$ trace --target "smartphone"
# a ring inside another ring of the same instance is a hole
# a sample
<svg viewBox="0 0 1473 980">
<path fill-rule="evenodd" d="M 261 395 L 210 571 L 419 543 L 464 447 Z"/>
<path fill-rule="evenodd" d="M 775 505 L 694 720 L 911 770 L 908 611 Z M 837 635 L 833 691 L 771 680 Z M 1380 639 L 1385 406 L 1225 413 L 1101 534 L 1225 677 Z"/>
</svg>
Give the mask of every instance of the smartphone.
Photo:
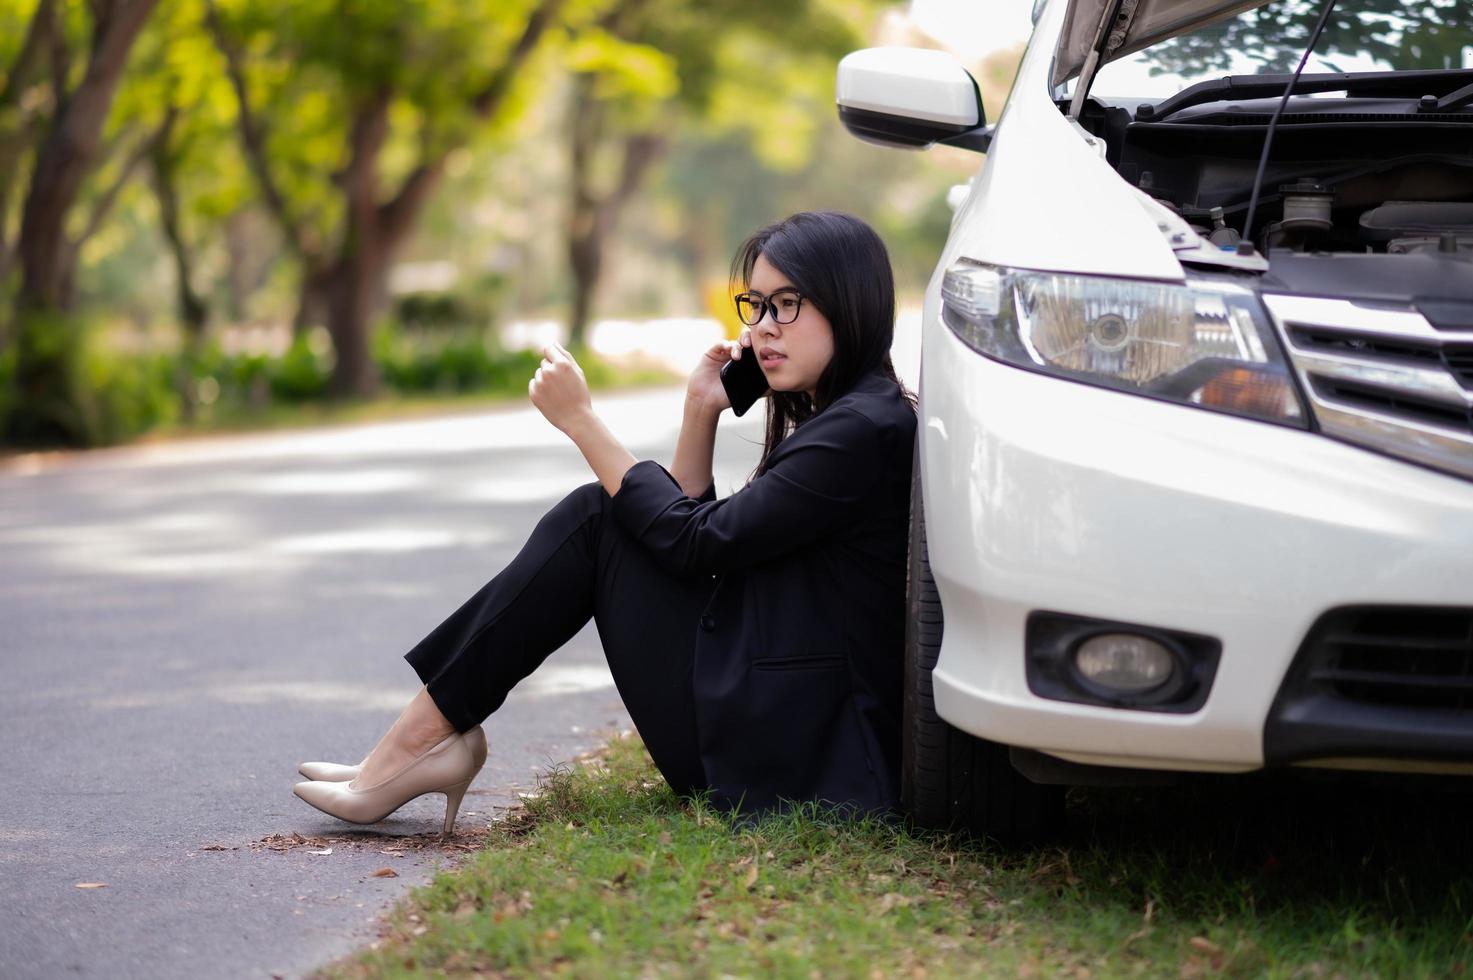
<svg viewBox="0 0 1473 980">
<path fill-rule="evenodd" d="M 740 417 L 758 400 L 767 393 L 769 386 L 755 350 L 745 347 L 741 359 L 729 361 L 721 368 L 720 375 L 722 383 L 735 415 Z"/>
</svg>

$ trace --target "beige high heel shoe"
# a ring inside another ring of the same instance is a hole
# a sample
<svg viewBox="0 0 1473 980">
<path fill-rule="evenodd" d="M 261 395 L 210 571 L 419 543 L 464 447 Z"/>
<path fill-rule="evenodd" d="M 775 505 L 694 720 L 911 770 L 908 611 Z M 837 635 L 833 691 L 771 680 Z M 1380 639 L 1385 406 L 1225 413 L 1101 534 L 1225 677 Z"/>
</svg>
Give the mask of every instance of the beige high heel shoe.
<svg viewBox="0 0 1473 980">
<path fill-rule="evenodd" d="M 346 821 L 361 824 L 377 823 L 411 800 L 428 793 L 443 793 L 446 797 L 446 811 L 441 833 L 450 835 L 464 794 L 481 767 L 466 739 L 454 733 L 389 777 L 372 787 L 356 787 L 353 782 L 309 781 L 298 783 L 293 787 L 294 794 L 317 809 Z"/>
<path fill-rule="evenodd" d="M 329 762 L 306 762 L 299 765 L 299 773 L 309 780 L 332 782 L 348 782 L 356 778 L 361 771 L 363 763 L 348 765 Z M 461 735 L 470 745 L 478 766 L 484 765 L 488 752 L 487 741 L 484 731 L 479 725 Z"/>
</svg>

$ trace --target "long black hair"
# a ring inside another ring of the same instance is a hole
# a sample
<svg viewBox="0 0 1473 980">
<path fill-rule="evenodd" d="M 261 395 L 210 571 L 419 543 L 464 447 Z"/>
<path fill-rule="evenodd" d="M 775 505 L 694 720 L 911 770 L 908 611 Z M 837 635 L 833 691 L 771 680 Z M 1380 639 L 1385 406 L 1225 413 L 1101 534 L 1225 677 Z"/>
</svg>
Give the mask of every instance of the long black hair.
<svg viewBox="0 0 1473 980">
<path fill-rule="evenodd" d="M 787 435 L 851 388 L 861 376 L 879 367 L 898 387 L 914 409 L 918 400 L 896 377 L 890 354 L 894 334 L 895 302 L 893 275 L 886 247 L 875 230 L 858 218 L 838 211 L 799 212 L 757 231 L 738 248 L 731 270 L 732 284 L 748 288 L 757 257 L 762 256 L 829 320 L 833 333 L 834 354 L 818 381 L 812 398 L 806 392 L 771 392 L 767 399 L 766 430 L 763 453 L 754 476 L 764 473 L 768 456 Z"/>
</svg>

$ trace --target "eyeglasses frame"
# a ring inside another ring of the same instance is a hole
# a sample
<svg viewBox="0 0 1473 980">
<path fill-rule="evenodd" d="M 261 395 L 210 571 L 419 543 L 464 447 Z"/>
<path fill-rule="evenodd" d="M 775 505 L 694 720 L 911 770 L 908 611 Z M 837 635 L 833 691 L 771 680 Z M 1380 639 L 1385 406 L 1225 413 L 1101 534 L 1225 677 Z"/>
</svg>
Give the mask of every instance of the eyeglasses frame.
<svg viewBox="0 0 1473 980">
<path fill-rule="evenodd" d="M 751 290 L 747 290 L 732 297 L 740 321 L 748 326 L 757 326 L 767 314 L 771 313 L 774 323 L 785 326 L 795 322 L 801 313 L 803 301 L 807 298 L 794 287 L 783 287 L 766 296 Z M 779 319 L 777 307 L 771 301 L 782 294 L 791 294 L 797 298 L 797 304 L 793 312 L 792 318 L 786 321 Z M 755 297 L 759 299 L 756 308 L 758 312 L 754 320 L 748 321 L 742 315 L 742 301 L 745 297 L 749 300 Z"/>
</svg>

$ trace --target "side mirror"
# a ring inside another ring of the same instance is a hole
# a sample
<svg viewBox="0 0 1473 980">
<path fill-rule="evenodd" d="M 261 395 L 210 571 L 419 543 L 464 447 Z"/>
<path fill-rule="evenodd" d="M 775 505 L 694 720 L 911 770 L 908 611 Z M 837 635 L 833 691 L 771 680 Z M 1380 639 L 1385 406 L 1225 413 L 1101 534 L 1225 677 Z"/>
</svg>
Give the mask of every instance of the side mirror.
<svg viewBox="0 0 1473 980">
<path fill-rule="evenodd" d="M 985 153 L 993 131 L 986 124 L 980 93 L 974 79 L 954 58 L 942 51 L 899 47 L 879 47 L 853 52 L 842 59 L 837 68 L 836 97 L 841 122 L 858 139 L 884 146 L 923 149 L 939 142 Z"/>
</svg>

